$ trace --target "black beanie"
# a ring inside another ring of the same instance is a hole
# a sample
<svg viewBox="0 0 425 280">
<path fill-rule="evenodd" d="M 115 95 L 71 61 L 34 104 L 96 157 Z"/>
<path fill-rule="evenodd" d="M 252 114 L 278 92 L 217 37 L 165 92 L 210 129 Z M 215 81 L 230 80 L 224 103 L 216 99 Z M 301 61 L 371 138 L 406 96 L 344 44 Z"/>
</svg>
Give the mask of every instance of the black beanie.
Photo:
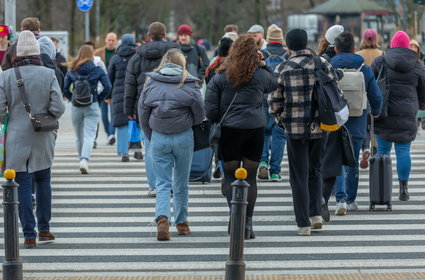
<svg viewBox="0 0 425 280">
<path fill-rule="evenodd" d="M 289 31 L 286 36 L 286 43 L 289 49 L 293 51 L 297 51 L 302 50 L 307 48 L 307 43 L 308 37 L 306 31 L 302 29 L 297 29 L 297 28 Z"/>
<path fill-rule="evenodd" d="M 222 38 L 220 41 L 218 49 L 218 55 L 224 57 L 226 57 L 228 54 L 230 48 L 233 42 L 234 41 L 229 38 L 225 37 L 226 38 Z"/>
</svg>

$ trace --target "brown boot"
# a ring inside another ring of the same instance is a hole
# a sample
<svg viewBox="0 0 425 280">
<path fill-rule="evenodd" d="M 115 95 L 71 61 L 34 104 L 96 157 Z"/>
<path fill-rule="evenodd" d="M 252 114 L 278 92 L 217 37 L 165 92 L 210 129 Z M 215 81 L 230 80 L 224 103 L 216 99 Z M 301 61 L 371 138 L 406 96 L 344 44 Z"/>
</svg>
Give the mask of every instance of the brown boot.
<svg viewBox="0 0 425 280">
<path fill-rule="evenodd" d="M 24 248 L 28 249 L 35 248 L 36 246 L 36 239 L 25 239 L 24 244 Z"/>
<path fill-rule="evenodd" d="M 39 235 L 39 241 L 46 241 L 55 240 L 55 236 L 52 233 L 48 232 L 40 232 Z"/>
<path fill-rule="evenodd" d="M 170 240 L 169 223 L 167 217 L 163 216 L 161 216 L 157 221 L 157 240 L 162 241 Z"/>
<path fill-rule="evenodd" d="M 186 221 L 185 222 L 177 224 L 176 227 L 179 235 L 188 235 L 190 232 L 189 223 L 190 222 Z"/>
</svg>

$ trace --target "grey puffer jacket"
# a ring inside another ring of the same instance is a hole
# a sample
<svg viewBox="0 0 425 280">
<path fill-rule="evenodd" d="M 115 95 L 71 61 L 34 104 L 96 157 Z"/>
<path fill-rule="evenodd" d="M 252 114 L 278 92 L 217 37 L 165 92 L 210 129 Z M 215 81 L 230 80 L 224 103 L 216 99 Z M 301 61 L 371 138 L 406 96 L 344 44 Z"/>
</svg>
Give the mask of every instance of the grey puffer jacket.
<svg viewBox="0 0 425 280">
<path fill-rule="evenodd" d="M 205 112 L 201 95 L 198 84 L 198 79 L 190 75 L 186 79 L 183 85 L 179 88 L 179 84 L 182 78 L 182 68 L 174 64 L 168 63 L 157 73 L 154 72 L 145 74 L 150 78 L 142 92 L 138 104 L 139 120 L 146 136 L 151 139 L 152 130 L 164 134 L 174 134 L 183 132 L 189 129 L 194 125 L 200 124 L 205 119 Z"/>
</svg>

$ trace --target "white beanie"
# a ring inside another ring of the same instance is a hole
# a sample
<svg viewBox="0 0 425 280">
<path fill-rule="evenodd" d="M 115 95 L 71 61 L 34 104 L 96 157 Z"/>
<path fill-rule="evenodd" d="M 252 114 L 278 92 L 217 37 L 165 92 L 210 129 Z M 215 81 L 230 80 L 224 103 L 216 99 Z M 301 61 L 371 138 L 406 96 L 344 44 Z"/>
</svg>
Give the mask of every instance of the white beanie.
<svg viewBox="0 0 425 280">
<path fill-rule="evenodd" d="M 340 25 L 332 25 L 327 31 L 325 35 L 326 40 L 330 43 L 330 46 L 334 46 L 335 42 L 335 40 L 343 31 L 344 33 L 344 27 Z"/>
<path fill-rule="evenodd" d="M 29 56 L 33 56 L 40 55 L 40 47 L 38 42 L 34 35 L 31 31 L 21 31 L 18 40 L 16 49 L 16 53 L 18 57 Z"/>
</svg>

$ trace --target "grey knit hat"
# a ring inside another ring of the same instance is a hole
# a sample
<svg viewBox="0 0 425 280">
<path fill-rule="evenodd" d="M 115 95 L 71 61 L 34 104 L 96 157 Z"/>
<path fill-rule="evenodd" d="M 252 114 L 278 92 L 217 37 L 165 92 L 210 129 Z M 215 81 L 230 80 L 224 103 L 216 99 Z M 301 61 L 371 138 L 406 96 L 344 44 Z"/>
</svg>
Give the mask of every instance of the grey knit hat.
<svg viewBox="0 0 425 280">
<path fill-rule="evenodd" d="M 16 49 L 16 53 L 18 57 L 40 55 L 40 47 L 38 42 L 34 34 L 30 31 L 25 30 L 21 32 L 18 38 L 17 46 Z"/>
</svg>

